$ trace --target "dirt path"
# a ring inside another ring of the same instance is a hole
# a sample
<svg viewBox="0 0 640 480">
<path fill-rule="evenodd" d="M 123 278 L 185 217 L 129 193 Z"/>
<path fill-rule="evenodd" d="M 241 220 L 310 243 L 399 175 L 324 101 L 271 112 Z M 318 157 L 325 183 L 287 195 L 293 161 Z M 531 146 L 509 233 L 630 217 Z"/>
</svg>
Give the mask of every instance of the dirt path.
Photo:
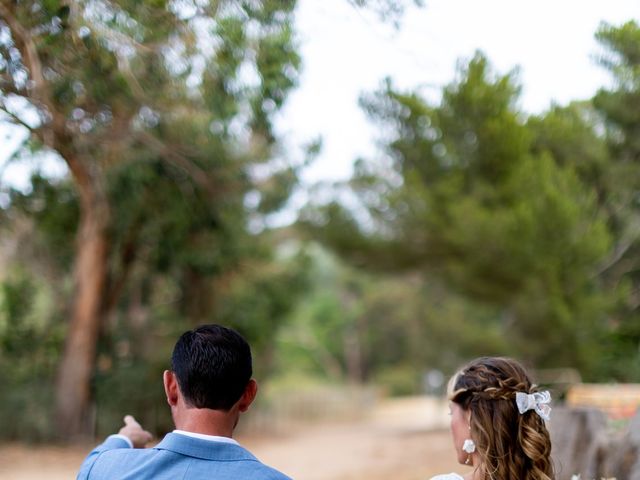
<svg viewBox="0 0 640 480">
<path fill-rule="evenodd" d="M 455 463 L 449 433 L 444 429 L 447 419 L 442 406 L 428 399 L 416 398 L 399 400 L 380 405 L 367 419 L 346 424 L 325 424 L 299 428 L 287 434 L 274 437 L 242 437 L 238 440 L 263 461 L 299 480 L 379 480 L 390 478 L 397 480 L 425 480 L 437 473 L 444 473 L 461 469 Z M 0 477 L 4 480 L 33 480 L 45 477 L 49 480 L 73 479 L 82 460 L 90 448 L 29 447 L 12 445 L 0 447 Z"/>
</svg>

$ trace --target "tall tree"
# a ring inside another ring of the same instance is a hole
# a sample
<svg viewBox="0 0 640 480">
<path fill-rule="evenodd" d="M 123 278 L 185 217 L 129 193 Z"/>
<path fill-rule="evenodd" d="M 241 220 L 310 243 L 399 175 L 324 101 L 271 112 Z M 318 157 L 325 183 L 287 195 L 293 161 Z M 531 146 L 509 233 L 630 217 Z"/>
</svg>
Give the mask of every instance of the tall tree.
<svg viewBox="0 0 640 480">
<path fill-rule="evenodd" d="M 73 274 L 75 288 L 70 307 L 66 346 L 59 368 L 56 400 L 60 434 L 67 437 L 89 432 L 90 385 L 99 334 L 106 312 L 116 303 L 129 272 L 140 217 L 125 225 L 124 240 L 114 244 L 114 237 L 123 223 L 114 214 L 115 199 L 108 180 L 132 164 L 151 165 L 151 171 L 170 171 L 178 190 L 194 192 L 209 203 L 224 201 L 229 192 L 271 189 L 277 196 L 262 193 L 260 207 L 267 211 L 286 197 L 287 187 L 278 192 L 273 184 L 290 187 L 295 176 L 285 167 L 274 182 L 270 174 L 257 175 L 253 167 L 270 161 L 275 140 L 271 128 L 271 115 L 279 109 L 295 81 L 299 61 L 293 42 L 291 19 L 294 2 L 224 1 L 220 2 L 159 0 L 113 2 L 106 0 L 66 1 L 46 0 L 38 1 L 3 1 L 0 5 L 0 106 L 6 119 L 27 129 L 31 135 L 25 148 L 45 149 L 59 155 L 66 163 L 78 193 L 79 218 L 76 235 Z M 184 236 L 191 242 L 207 241 L 196 234 Z M 131 209 L 142 216 L 145 209 Z"/>
<path fill-rule="evenodd" d="M 640 252 L 637 197 L 640 186 L 640 144 L 637 139 L 640 134 L 640 115 L 637 108 L 640 103 L 640 27 L 633 21 L 617 26 L 602 24 L 595 36 L 603 48 L 600 64 L 610 72 L 614 81 L 612 87 L 602 89 L 589 101 L 574 103 L 566 107 L 555 107 L 541 116 L 529 119 L 529 124 L 534 134 L 534 151 L 549 153 L 560 164 L 574 170 L 580 181 L 594 191 L 599 210 L 613 241 L 607 254 L 596 271 L 599 284 L 613 303 L 603 326 L 605 330 L 603 360 L 598 373 L 605 379 L 613 378 L 624 381 L 637 381 L 640 377 L 638 350 L 640 343 L 637 292 L 640 279 L 638 257 Z"/>
<path fill-rule="evenodd" d="M 602 269 L 602 277 L 609 287 L 619 291 L 621 300 L 609 323 L 612 331 L 610 362 L 614 364 L 614 373 L 617 378 L 629 381 L 638 381 L 640 377 L 640 302 L 637 295 L 640 290 L 640 212 L 638 200 L 640 189 L 640 27 L 635 20 L 618 26 L 603 24 L 596 34 L 596 38 L 605 49 L 600 60 L 615 81 L 611 88 L 601 89 L 593 99 L 593 105 L 602 118 L 600 126 L 604 127 L 606 143 L 611 160 L 601 178 L 601 202 L 607 214 L 609 227 L 615 239 L 615 245 Z"/>
<path fill-rule="evenodd" d="M 501 308 L 504 332 L 522 357 L 541 365 L 552 363 L 590 368 L 597 336 L 589 336 L 603 315 L 604 300 L 598 293 L 593 278 L 609 247 L 609 236 L 592 190 L 581 182 L 573 167 L 562 165 L 547 152 L 535 153 L 533 135 L 517 105 L 519 90 L 513 74 L 495 75 L 484 55 L 478 54 L 459 69 L 458 78 L 443 90 L 441 103 L 432 106 L 417 93 L 400 93 L 388 82 L 383 90 L 364 99 L 363 104 L 371 116 L 385 127 L 382 142 L 386 155 L 378 161 L 359 162 L 351 185 L 361 204 L 355 214 L 335 204 L 309 215 L 310 223 L 328 222 L 329 227 L 316 232 L 356 262 L 385 269 L 414 270 L 445 281 L 449 288 L 473 301 Z"/>
</svg>

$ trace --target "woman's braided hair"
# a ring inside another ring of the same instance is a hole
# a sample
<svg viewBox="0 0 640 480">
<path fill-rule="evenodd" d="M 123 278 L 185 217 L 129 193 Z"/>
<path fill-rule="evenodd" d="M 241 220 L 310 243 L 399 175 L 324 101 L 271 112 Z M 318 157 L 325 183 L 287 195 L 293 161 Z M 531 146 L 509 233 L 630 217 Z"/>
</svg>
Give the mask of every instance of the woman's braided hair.
<svg viewBox="0 0 640 480">
<path fill-rule="evenodd" d="M 474 441 L 482 463 L 483 480 L 551 480 L 555 478 L 550 457 L 551 445 L 549 434 L 544 422 L 535 411 L 528 411 L 523 414 L 519 414 L 515 400 L 516 392 L 532 393 L 537 391 L 536 385 L 532 384 L 524 368 L 514 359 L 495 357 L 483 357 L 473 361 L 463 368 L 452 380 L 452 389 L 451 400 L 470 412 L 471 437 Z"/>
</svg>

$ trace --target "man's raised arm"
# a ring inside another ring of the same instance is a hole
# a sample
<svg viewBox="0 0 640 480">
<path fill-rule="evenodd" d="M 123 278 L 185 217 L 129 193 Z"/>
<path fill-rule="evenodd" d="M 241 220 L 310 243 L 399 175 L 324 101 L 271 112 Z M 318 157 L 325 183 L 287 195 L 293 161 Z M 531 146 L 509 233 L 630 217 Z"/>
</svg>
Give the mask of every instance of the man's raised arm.
<svg viewBox="0 0 640 480">
<path fill-rule="evenodd" d="M 124 418 L 125 425 L 119 430 L 118 434 L 111 435 L 101 444 L 94 449 L 84 460 L 77 477 L 77 480 L 82 480 L 89 479 L 91 470 L 95 462 L 102 453 L 109 450 L 120 448 L 144 448 L 147 443 L 152 439 L 152 435 L 147 431 L 130 415 L 126 415 Z"/>
</svg>

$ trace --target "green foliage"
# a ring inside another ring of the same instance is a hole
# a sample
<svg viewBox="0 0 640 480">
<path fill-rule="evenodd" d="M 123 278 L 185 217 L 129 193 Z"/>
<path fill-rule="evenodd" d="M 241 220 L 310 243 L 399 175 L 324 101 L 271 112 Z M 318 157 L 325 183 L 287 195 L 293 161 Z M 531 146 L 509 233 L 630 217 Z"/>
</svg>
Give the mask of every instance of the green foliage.
<svg viewBox="0 0 640 480">
<path fill-rule="evenodd" d="M 281 241 L 299 232 L 261 230 L 267 216 L 281 208 L 297 186 L 297 166 L 273 161 L 279 152 L 271 121 L 296 83 L 300 62 L 291 20 L 295 2 L 262 1 L 177 3 L 160 0 L 66 4 L 50 0 L 12 3 L 14 16 L 32 33 L 51 98 L 47 106 L 27 88 L 25 59 L 14 53 L 20 40 L 3 34 L 0 46 L 0 103 L 19 124 L 21 113 L 8 108 L 8 96 L 26 97 L 41 120 L 20 155 L 29 158 L 45 147 L 89 165 L 109 203 L 109 263 L 102 330 L 93 382 L 97 435 L 109 434 L 120 422 L 123 411 L 132 412 L 159 434 L 171 428 L 160 383 L 175 336 L 199 322 L 222 322 L 240 330 L 254 347 L 256 373 L 354 383 L 376 382 L 393 395 L 420 392 L 428 370 L 451 372 L 470 356 L 511 354 L 537 366 L 578 366 L 586 379 L 640 380 L 638 201 L 640 145 L 640 29 L 634 21 L 618 27 L 603 24 L 596 36 L 606 49 L 601 61 L 617 82 L 588 101 L 553 107 L 546 113 L 527 117 L 518 108 L 518 73 L 497 74 L 481 52 L 462 65 L 435 105 L 415 92 L 400 92 L 388 80 L 380 91 L 362 98 L 362 107 L 383 128 L 384 156 L 356 163 L 348 208 L 339 202 L 306 208 L 300 223 L 339 256 L 313 244 L 306 249 Z M 81 198 L 68 179 L 52 180 L 36 174 L 28 192 L 6 191 L 10 203 L 1 211 L 3 236 L 20 244 L 15 257 L 7 260 L 0 282 L 0 400 L 4 439 L 51 437 L 51 385 L 64 340 L 75 232 L 81 215 Z M 394 18 L 401 4 L 358 1 Z M 43 132 L 54 123 L 67 134 L 55 144 Z M 61 123 L 52 122 L 47 108 L 55 110 Z M 19 425 L 13 420 L 17 410 L 25 414 Z"/>
<path fill-rule="evenodd" d="M 279 146 L 272 130 L 272 119 L 296 84 L 300 61 L 291 19 L 296 2 L 250 1 L 197 2 L 129 1 L 117 2 L 88 1 L 65 4 L 55 1 L 14 2 L 6 7 L 11 19 L 0 38 L 0 64 L 9 66 L 0 72 L 0 106 L 14 123 L 23 123 L 25 111 L 12 110 L 9 97 L 23 97 L 40 119 L 32 124 L 30 140 L 16 158 L 31 158 L 40 151 L 55 150 L 70 168 L 69 178 L 54 180 L 35 174 L 28 192 L 8 191 L 9 202 L 2 212 L 9 238 L 20 221 L 28 225 L 31 235 L 24 238 L 24 255 L 6 262 L 48 272 L 33 290 L 53 297 L 52 315 L 38 310 L 39 319 L 64 333 L 72 299 L 70 288 L 78 225 L 92 200 L 103 199 L 108 263 L 95 377 L 92 385 L 100 434 L 120 422 L 124 404 L 139 412 L 158 412 L 166 407 L 157 392 L 173 341 L 181 331 L 203 322 L 224 322 L 245 332 L 254 345 L 257 366 L 268 372 L 272 340 L 305 284 L 304 259 L 280 260 L 268 231 L 257 232 L 251 227 L 282 207 L 297 184 L 297 165 L 274 161 Z M 8 300 L 3 309 L 13 326 L 25 324 L 19 301 Z M 17 331 L 2 338 L 28 349 L 27 336 L 19 336 Z M 53 384 L 53 368 L 37 377 L 41 384 Z M 167 428 L 166 416 L 150 419 L 159 431 Z M 25 53 L 30 42 L 36 50 L 38 65 Z M 43 83 L 29 89 L 26 80 L 38 80 L 39 66 Z M 54 366 L 63 344 L 58 341 L 51 357 Z M 6 350 L 7 361 L 19 358 L 20 351 Z M 86 182 L 96 195 L 87 203 Z M 25 370 L 35 372 L 36 363 L 26 363 Z M 248 197 L 260 199 L 249 207 Z"/>
<path fill-rule="evenodd" d="M 615 82 L 613 89 L 601 89 L 593 99 L 594 107 L 603 119 L 606 144 L 612 156 L 602 183 L 601 205 L 607 213 L 609 226 L 615 237 L 615 245 L 600 274 L 607 286 L 617 292 L 617 305 L 610 318 L 608 327 L 612 335 L 607 339 L 608 347 L 607 363 L 612 369 L 616 377 L 628 381 L 638 381 L 640 374 L 637 367 L 637 361 L 640 343 L 640 333 L 638 329 L 638 306 L 635 293 L 640 284 L 639 263 L 640 244 L 638 240 L 637 228 L 639 216 L 638 192 L 640 188 L 640 171 L 637 165 L 640 158 L 640 54 L 640 27 L 636 21 L 630 21 L 618 27 L 603 24 L 595 36 L 607 50 L 601 60 L 603 66 L 609 70 Z"/>
<path fill-rule="evenodd" d="M 30 239 L 31 243 L 35 248 L 43 250 L 45 255 L 59 268 L 63 271 L 69 267 L 73 256 L 73 250 L 74 232 L 78 221 L 79 211 L 76 191 L 68 181 L 52 181 L 37 173 L 31 177 L 31 190 L 27 193 L 16 190 L 10 190 L 9 199 L 11 207 L 6 213 L 9 217 L 7 224 L 17 221 L 22 218 L 30 219 L 35 225 L 34 234 Z"/>
<path fill-rule="evenodd" d="M 320 246 L 312 244 L 307 248 L 312 262 L 309 275 L 312 280 L 303 299 L 289 317 L 287 327 L 279 333 L 275 360 L 277 369 L 281 375 L 296 375 L 342 383 L 374 383 L 393 395 L 423 392 L 423 375 L 429 370 L 452 372 L 469 356 L 490 352 L 502 353 L 511 351 L 490 309 L 477 305 L 472 306 L 435 283 L 426 282 L 418 276 L 373 275 L 343 264 Z M 470 313 L 484 320 L 483 326 L 468 321 Z"/>
<path fill-rule="evenodd" d="M 54 301 L 44 283 L 22 269 L 17 268 L 5 273 L 0 283 L 0 381 L 4 387 L 0 390 L 0 420 L 4 426 L 2 438 L 9 440 L 21 440 L 40 441 L 51 437 L 53 433 L 51 429 L 52 401 L 53 393 L 50 379 L 54 373 L 63 339 L 64 332 L 59 326 Z M 21 421 L 16 422 L 16 412 L 20 412 Z"/>
<path fill-rule="evenodd" d="M 284 325 L 291 311 L 295 307 L 305 291 L 309 280 L 307 270 L 308 260 L 302 252 L 291 258 L 282 258 L 276 261 L 256 263 L 247 271 L 231 279 L 222 294 L 215 313 L 217 318 L 239 330 L 248 340 L 257 354 L 255 365 L 256 373 L 263 378 L 273 372 L 274 340 L 280 329 Z"/>
<path fill-rule="evenodd" d="M 429 278 L 443 280 L 448 290 L 459 293 L 469 303 L 486 305 L 498 317 L 491 323 L 470 310 L 467 323 L 479 325 L 478 334 L 484 338 L 496 323 L 499 331 L 510 339 L 510 345 L 497 345 L 499 352 L 516 352 L 519 357 L 539 366 L 578 366 L 587 375 L 595 375 L 605 319 L 615 302 L 611 294 L 603 288 L 597 272 L 611 250 L 612 238 L 605 212 L 601 211 L 599 185 L 609 157 L 587 108 L 554 109 L 544 116 L 527 120 L 516 107 L 519 90 L 513 73 L 503 76 L 493 73 L 486 58 L 479 53 L 461 68 L 456 80 L 444 89 L 440 105 L 432 106 L 415 93 L 399 93 L 387 81 L 384 90 L 362 100 L 366 110 L 387 130 L 387 159 L 359 164 L 351 184 L 373 226 L 364 227 L 361 218 L 335 204 L 306 214 L 315 233 L 357 263 L 397 271 L 419 272 Z M 462 352 L 462 342 L 453 341 L 452 349 Z M 314 226 L 326 221 L 321 230 Z"/>
</svg>

